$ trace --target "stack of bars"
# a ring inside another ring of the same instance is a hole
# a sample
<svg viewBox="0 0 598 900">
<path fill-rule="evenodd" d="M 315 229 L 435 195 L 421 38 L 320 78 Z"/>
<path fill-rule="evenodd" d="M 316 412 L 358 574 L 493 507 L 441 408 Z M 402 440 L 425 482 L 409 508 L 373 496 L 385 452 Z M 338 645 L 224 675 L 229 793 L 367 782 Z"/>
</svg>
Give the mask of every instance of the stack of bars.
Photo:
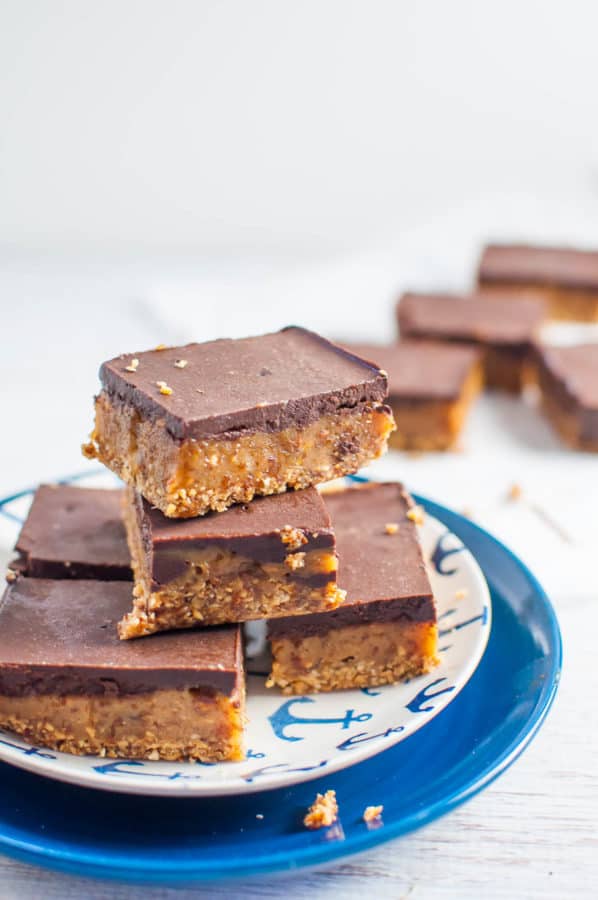
<svg viewBox="0 0 598 900">
<path fill-rule="evenodd" d="M 417 535 L 418 511 L 400 484 L 372 484 L 321 493 L 314 486 L 354 472 L 384 452 L 394 422 L 386 403 L 387 375 L 376 366 L 304 329 L 289 328 L 261 337 L 156 349 L 103 363 L 93 436 L 83 452 L 100 460 L 126 482 L 125 490 L 92 490 L 62 485 L 40 487 L 20 536 L 0 612 L 0 725 L 37 743 L 71 753 L 154 759 L 239 760 L 243 758 L 245 679 L 241 622 L 266 619 L 273 660 L 268 684 L 289 694 L 390 683 L 428 671 L 436 664 L 436 610 Z"/>
</svg>

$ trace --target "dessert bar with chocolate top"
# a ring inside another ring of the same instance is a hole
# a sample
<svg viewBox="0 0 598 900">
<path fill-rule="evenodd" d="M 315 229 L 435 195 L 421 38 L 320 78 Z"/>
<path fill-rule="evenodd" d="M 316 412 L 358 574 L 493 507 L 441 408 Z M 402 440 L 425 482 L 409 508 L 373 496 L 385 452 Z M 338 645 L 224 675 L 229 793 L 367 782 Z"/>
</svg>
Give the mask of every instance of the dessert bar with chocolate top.
<svg viewBox="0 0 598 900">
<path fill-rule="evenodd" d="M 567 346 L 537 346 L 535 355 L 538 387 L 540 391 L 542 408 L 552 425 L 566 443 L 577 449 L 598 452 L 598 342 Z"/>
<path fill-rule="evenodd" d="M 485 248 L 481 257 L 478 274 L 478 284 L 485 294 L 495 293 L 517 301 L 521 298 L 532 294 L 545 299 L 550 317 L 557 320 L 598 321 L 598 250 L 577 249 L 569 247 L 560 247 L 492 244 Z"/>
<path fill-rule="evenodd" d="M 255 499 L 252 503 L 190 519 L 170 520 L 143 499 L 139 493 L 129 487 L 125 521 L 135 577 L 134 606 L 121 623 L 118 631 L 123 638 L 139 637 L 156 631 L 328 610 L 338 606 L 343 596 L 336 584 L 337 560 L 334 535 L 326 506 L 315 488 Z"/>
<path fill-rule="evenodd" d="M 87 489 L 70 485 L 47 485 L 38 487 L 15 547 L 18 556 L 10 565 L 10 569 L 32 577 L 53 578 L 81 578 L 107 580 L 130 580 L 132 576 L 121 509 L 123 494 L 121 490 Z"/>
<path fill-rule="evenodd" d="M 131 583 L 18 577 L 0 600 L 0 726 L 23 736 L 29 742 L 75 754 L 94 754 L 110 757 L 213 761 L 242 759 L 245 688 L 240 628 L 234 625 L 189 633 L 157 635 L 142 642 L 120 642 L 115 626 L 130 605 Z"/>
<path fill-rule="evenodd" d="M 385 451 L 388 437 L 395 423 L 385 402 L 388 384 L 384 372 L 313 333 L 296 326 L 278 332 L 239 340 L 221 340 L 123 355 L 104 363 L 100 371 L 102 389 L 96 400 L 95 429 L 83 453 L 98 458 L 170 518 L 192 517 L 288 489 L 300 489 L 353 472 Z"/>
<path fill-rule="evenodd" d="M 338 583 L 347 593 L 345 602 L 333 612 L 274 619 L 267 622 L 273 660 L 269 685 L 278 685 L 287 695 L 371 686 L 391 683 L 430 671 L 437 663 L 437 619 L 435 603 L 420 547 L 412 500 L 399 483 L 376 484 L 372 483 L 324 495 L 336 534 L 339 559 Z"/>
<path fill-rule="evenodd" d="M 526 298 L 515 304 L 508 299 L 470 295 L 407 293 L 400 298 L 397 311 L 401 337 L 422 338 L 462 343 L 476 346 L 481 350 L 485 386 L 518 393 L 528 380 L 532 347 L 545 316 L 545 305 L 541 299 Z"/>
<path fill-rule="evenodd" d="M 391 345 L 358 344 L 345 346 L 360 356 L 373 361 L 387 372 L 389 384 L 389 403 L 397 426 L 389 441 L 390 446 L 399 449 L 425 451 L 449 449 L 455 444 L 473 401 L 480 391 L 482 380 L 481 354 L 478 348 L 438 341 L 412 340 L 406 339 Z"/>
</svg>

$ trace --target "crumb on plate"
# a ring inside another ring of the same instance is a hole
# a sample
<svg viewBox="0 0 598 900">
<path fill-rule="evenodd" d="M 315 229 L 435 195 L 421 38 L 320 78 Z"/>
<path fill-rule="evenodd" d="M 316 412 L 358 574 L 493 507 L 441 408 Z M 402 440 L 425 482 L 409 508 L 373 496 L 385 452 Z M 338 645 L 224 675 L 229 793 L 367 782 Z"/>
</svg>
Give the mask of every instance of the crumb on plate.
<svg viewBox="0 0 598 900">
<path fill-rule="evenodd" d="M 382 813 L 384 808 L 383 805 L 372 805 L 365 808 L 363 815 L 363 822 L 369 823 L 374 821 L 380 819 Z"/>
<path fill-rule="evenodd" d="M 322 827 L 327 827 L 333 824 L 337 821 L 338 813 L 338 808 L 335 791 L 329 790 L 322 794 L 317 794 L 316 799 L 310 807 L 303 821 L 304 825 L 309 829 L 318 829 Z"/>
</svg>

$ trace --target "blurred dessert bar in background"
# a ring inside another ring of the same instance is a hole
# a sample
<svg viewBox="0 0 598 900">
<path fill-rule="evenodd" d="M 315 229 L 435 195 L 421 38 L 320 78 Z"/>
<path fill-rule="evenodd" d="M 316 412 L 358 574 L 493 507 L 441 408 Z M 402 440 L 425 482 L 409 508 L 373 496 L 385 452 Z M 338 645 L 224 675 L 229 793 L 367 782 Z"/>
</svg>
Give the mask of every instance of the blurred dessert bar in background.
<svg viewBox="0 0 598 900">
<path fill-rule="evenodd" d="M 548 419 L 564 441 L 573 448 L 589 451 L 598 452 L 598 343 L 564 346 L 537 346 L 535 356 L 538 385 L 541 397 L 541 406 Z"/>
<path fill-rule="evenodd" d="M 275 619 L 267 622 L 273 660 L 269 684 L 279 686 L 287 695 L 371 686 L 396 682 L 430 671 L 437 663 L 437 621 L 436 608 L 422 554 L 416 522 L 419 512 L 403 487 L 396 483 L 373 483 L 324 494 L 336 534 L 339 557 L 339 586 L 348 593 L 345 602 L 332 612 Z"/>
<path fill-rule="evenodd" d="M 490 244 L 484 249 L 479 263 L 478 285 L 485 292 L 492 292 L 502 297 L 511 297 L 516 300 L 531 292 L 547 301 L 549 317 L 562 320 L 598 321 L 598 250 L 590 250 L 542 246 Z"/>
<path fill-rule="evenodd" d="M 433 341 L 405 339 L 391 345 L 362 344 L 344 345 L 353 352 L 379 365 L 388 374 L 389 394 L 388 400 L 397 426 L 390 438 L 389 445 L 397 449 L 423 451 L 445 450 L 454 446 L 463 426 L 472 403 L 482 388 L 481 352 L 476 347 Z"/>
<path fill-rule="evenodd" d="M 476 346 L 481 350 L 485 387 L 519 393 L 528 381 L 533 343 L 545 318 L 545 305 L 541 299 L 527 298 L 514 303 L 510 300 L 476 294 L 469 295 L 437 294 L 408 292 L 401 297 L 396 310 L 401 338 L 424 338 Z"/>
</svg>

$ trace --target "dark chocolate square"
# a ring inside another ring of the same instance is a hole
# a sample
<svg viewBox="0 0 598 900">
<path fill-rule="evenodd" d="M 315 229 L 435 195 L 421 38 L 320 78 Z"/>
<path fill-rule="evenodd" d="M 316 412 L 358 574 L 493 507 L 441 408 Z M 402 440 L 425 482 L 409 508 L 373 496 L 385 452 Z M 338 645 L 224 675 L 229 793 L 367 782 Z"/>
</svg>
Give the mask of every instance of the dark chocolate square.
<svg viewBox="0 0 598 900">
<path fill-rule="evenodd" d="M 575 415 L 579 423 L 579 437 L 582 442 L 598 442 L 598 343 L 588 343 L 568 346 L 537 346 L 536 351 L 540 385 L 543 392 L 553 396 L 564 410 Z"/>
<path fill-rule="evenodd" d="M 250 503 L 236 506 L 220 513 L 212 513 L 188 519 L 169 519 L 143 499 L 139 493 L 131 491 L 129 495 L 134 505 L 137 525 L 148 561 L 148 570 L 155 586 L 171 581 L 184 572 L 193 551 L 204 551 L 211 547 L 217 547 L 228 553 L 235 553 L 259 562 L 282 563 L 293 549 L 305 552 L 318 549 L 335 548 L 335 539 L 328 511 L 318 491 L 314 487 L 302 490 L 257 498 Z M 301 543 L 292 548 L 284 539 L 289 532 L 299 532 Z M 334 572 L 314 577 L 315 581 L 325 583 L 336 577 Z"/>
<path fill-rule="evenodd" d="M 374 361 L 388 374 L 389 400 L 391 404 L 395 401 L 436 400 L 457 401 L 472 369 L 480 359 L 480 353 L 476 348 L 439 341 L 415 340 L 402 340 L 390 345 L 360 344 L 344 344 L 348 349 L 365 359 Z"/>
<path fill-rule="evenodd" d="M 550 286 L 581 290 L 598 291 L 598 251 L 563 247 L 492 244 L 484 249 L 480 262 L 478 275 L 480 284 L 524 284 L 542 286 Z"/>
<path fill-rule="evenodd" d="M 398 307 L 398 318 L 401 337 L 450 340 L 517 348 L 529 347 L 545 317 L 546 307 L 542 300 L 534 298 L 521 298 L 516 304 L 509 298 L 490 297 L 479 294 L 467 295 L 407 293 L 401 297 Z"/>
<path fill-rule="evenodd" d="M 268 631 L 271 638 L 295 633 L 304 636 L 338 627 L 377 621 L 435 621 L 436 615 L 434 600 L 421 549 L 416 524 L 409 516 L 414 504 L 402 485 L 395 483 L 373 483 L 323 494 L 335 530 L 339 563 L 337 579 L 339 587 L 347 592 L 344 604 L 329 612 L 268 620 Z"/>
<path fill-rule="evenodd" d="M 239 626 L 210 628 L 199 631 L 155 635 L 139 641 L 120 641 L 115 626 L 132 604 L 130 583 L 81 580 L 56 580 L 19 577 L 7 589 L 0 603 L 0 693 L 19 696 L 31 693 L 85 694 L 94 693 L 140 693 L 162 689 L 205 688 L 231 694 L 243 678 L 241 638 Z"/>
<path fill-rule="evenodd" d="M 121 507 L 123 492 L 119 490 L 88 489 L 70 485 L 40 485 L 36 492 L 26 520 L 15 547 L 20 556 L 9 567 L 28 576 L 48 578 L 91 578 L 105 580 L 131 580 L 132 576 Z"/>
<path fill-rule="evenodd" d="M 176 439 L 224 437 L 251 431 L 279 431 L 289 427 L 303 427 L 328 413 L 384 400 L 387 389 L 386 378 L 380 370 L 314 333 L 300 327 L 288 327 L 279 332 L 243 339 L 226 339 L 123 355 L 103 364 L 99 374 L 109 398 L 134 406 L 143 416 L 164 421 L 167 431 Z"/>
</svg>

